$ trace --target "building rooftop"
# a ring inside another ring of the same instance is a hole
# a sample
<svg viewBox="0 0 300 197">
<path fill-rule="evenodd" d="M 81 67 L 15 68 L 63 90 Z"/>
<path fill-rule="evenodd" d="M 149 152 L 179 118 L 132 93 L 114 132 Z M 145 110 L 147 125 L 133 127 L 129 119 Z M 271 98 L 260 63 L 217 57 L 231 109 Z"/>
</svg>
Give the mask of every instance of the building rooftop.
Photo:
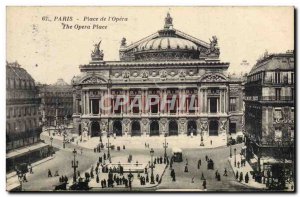
<svg viewBox="0 0 300 197">
<path fill-rule="evenodd" d="M 285 70 L 293 70 L 294 68 L 294 51 L 288 51 L 285 53 L 271 54 L 265 53 L 263 57 L 258 60 L 256 64 L 251 70 L 249 74 L 249 75 L 263 71 Z"/>
</svg>

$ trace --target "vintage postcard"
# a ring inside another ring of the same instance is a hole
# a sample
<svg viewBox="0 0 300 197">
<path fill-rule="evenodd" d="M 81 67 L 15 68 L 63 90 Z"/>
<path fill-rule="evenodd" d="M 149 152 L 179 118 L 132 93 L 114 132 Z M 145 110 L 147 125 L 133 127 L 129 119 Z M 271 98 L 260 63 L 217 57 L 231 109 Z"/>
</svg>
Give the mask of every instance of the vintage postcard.
<svg viewBox="0 0 300 197">
<path fill-rule="evenodd" d="M 26 191 L 43 192 L 47 191 L 126 192 L 295 192 L 295 98 L 294 7 L 100 7 L 52 7 L 8 6 L 6 16 L 6 156 L 6 191 Z"/>
</svg>

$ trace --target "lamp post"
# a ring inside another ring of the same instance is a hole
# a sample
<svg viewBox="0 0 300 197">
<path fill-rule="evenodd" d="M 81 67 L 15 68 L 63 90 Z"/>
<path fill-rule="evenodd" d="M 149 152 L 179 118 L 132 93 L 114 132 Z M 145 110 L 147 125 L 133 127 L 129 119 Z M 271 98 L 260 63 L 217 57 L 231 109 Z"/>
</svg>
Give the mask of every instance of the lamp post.
<svg viewBox="0 0 300 197">
<path fill-rule="evenodd" d="M 235 155 L 234 160 L 234 167 L 236 167 L 236 148 L 234 148 L 234 157 Z"/>
<path fill-rule="evenodd" d="M 53 139 L 53 137 L 50 137 L 50 145 L 51 157 L 53 154 L 53 149 L 52 151 L 53 147 L 52 145 Z"/>
<path fill-rule="evenodd" d="M 76 172 L 76 168 L 78 168 L 78 161 L 76 161 L 77 150 L 76 152 L 75 148 L 73 151 L 74 159 L 72 162 L 72 168 L 74 169 L 73 182 L 75 183 L 77 179 Z"/>
<path fill-rule="evenodd" d="M 65 133 L 63 133 L 63 148 L 65 148 Z"/>
<path fill-rule="evenodd" d="M 230 143 L 230 158 L 232 158 L 232 148 Z"/>
<path fill-rule="evenodd" d="M 200 146 L 204 146 L 203 137 L 203 132 L 201 128 L 201 134 L 200 132 L 201 139 Z"/>
<path fill-rule="evenodd" d="M 155 184 L 154 180 L 153 167 L 154 169 L 153 160 L 154 151 L 152 147 L 150 151 L 151 161 L 151 166 L 150 164 L 151 172 L 151 180 L 150 184 Z"/>
<path fill-rule="evenodd" d="M 167 136 L 165 133 L 165 142 L 163 143 L 164 153 L 164 157 L 167 158 L 167 154 L 166 150 L 168 147 L 168 143 L 166 141 Z"/>
<path fill-rule="evenodd" d="M 109 141 L 110 135 L 108 132 L 107 137 L 108 143 L 106 143 L 106 146 L 108 150 L 107 157 L 110 158 L 110 145 L 111 145 Z"/>
</svg>

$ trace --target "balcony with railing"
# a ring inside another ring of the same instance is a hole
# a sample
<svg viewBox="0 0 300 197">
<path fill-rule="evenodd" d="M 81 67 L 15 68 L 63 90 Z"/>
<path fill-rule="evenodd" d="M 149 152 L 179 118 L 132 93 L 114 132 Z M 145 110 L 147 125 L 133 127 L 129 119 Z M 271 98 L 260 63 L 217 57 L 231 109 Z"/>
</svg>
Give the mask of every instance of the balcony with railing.
<svg viewBox="0 0 300 197">
<path fill-rule="evenodd" d="M 245 96 L 245 100 L 248 101 L 258 101 L 269 102 L 267 101 L 276 102 L 294 102 L 294 97 L 292 96 Z"/>
</svg>

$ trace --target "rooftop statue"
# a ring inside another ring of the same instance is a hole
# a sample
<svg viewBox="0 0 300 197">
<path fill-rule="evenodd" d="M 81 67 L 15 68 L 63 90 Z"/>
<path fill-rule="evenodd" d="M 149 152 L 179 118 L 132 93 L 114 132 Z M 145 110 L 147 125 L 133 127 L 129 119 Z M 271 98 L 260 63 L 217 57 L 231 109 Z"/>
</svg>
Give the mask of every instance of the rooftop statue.
<svg viewBox="0 0 300 197">
<path fill-rule="evenodd" d="M 94 44 L 94 51 L 93 49 L 91 56 L 93 61 L 94 60 L 103 60 L 103 55 L 104 57 L 103 50 L 100 50 L 100 47 L 102 40 L 97 44 Z"/>
<path fill-rule="evenodd" d="M 126 38 L 124 36 L 121 41 L 121 46 L 126 46 Z"/>
<path fill-rule="evenodd" d="M 165 19 L 165 23 L 164 28 L 165 28 L 169 29 L 172 25 L 173 27 L 172 21 L 173 21 L 172 17 L 171 17 L 169 12 L 168 11 L 167 16 Z"/>
<path fill-rule="evenodd" d="M 218 41 L 216 36 L 213 36 L 211 41 L 210 39 L 210 47 L 208 51 L 207 52 L 208 56 L 210 54 L 214 54 L 218 55 L 220 54 L 219 49 L 217 46 L 218 45 Z"/>
</svg>

